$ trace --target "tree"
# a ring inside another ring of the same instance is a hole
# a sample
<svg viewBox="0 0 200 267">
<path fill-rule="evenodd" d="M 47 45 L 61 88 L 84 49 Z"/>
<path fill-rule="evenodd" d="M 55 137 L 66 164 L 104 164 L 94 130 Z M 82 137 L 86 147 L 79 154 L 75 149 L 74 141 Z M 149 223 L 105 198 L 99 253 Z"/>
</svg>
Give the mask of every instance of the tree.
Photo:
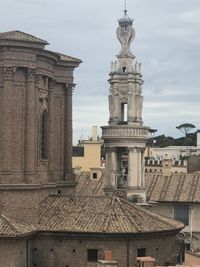
<svg viewBox="0 0 200 267">
<path fill-rule="evenodd" d="M 149 130 L 150 136 L 150 138 L 154 137 L 154 136 L 157 131 L 157 129 L 150 128 Z"/>
<path fill-rule="evenodd" d="M 196 128 L 196 126 L 192 124 L 188 123 L 183 123 L 185 124 L 182 124 L 176 127 L 178 129 L 183 133 L 184 133 L 185 136 L 187 136 L 187 134 L 192 130 L 190 129 Z"/>
</svg>

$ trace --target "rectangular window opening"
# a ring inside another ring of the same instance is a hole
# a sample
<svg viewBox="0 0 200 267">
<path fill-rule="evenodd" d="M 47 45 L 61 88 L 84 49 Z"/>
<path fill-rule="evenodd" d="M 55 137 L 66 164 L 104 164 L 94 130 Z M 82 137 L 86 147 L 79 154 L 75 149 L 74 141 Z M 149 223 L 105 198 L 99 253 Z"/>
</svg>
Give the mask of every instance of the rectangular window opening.
<svg viewBox="0 0 200 267">
<path fill-rule="evenodd" d="M 145 257 L 146 255 L 146 248 L 141 248 L 137 249 L 137 257 Z"/>
<path fill-rule="evenodd" d="M 97 179 L 97 173 L 93 173 L 93 177 L 92 175 L 93 179 Z"/>
<path fill-rule="evenodd" d="M 87 261 L 90 262 L 97 262 L 98 258 L 98 249 L 88 249 L 87 252 Z"/>
<path fill-rule="evenodd" d="M 127 103 L 122 103 L 121 106 L 121 121 L 123 122 L 127 122 L 127 120 L 128 114 L 127 116 L 128 111 L 128 107 Z"/>
<path fill-rule="evenodd" d="M 176 205 L 174 208 L 174 219 L 179 221 L 183 223 L 184 225 L 188 226 L 189 224 L 189 206 L 185 205 Z"/>
</svg>

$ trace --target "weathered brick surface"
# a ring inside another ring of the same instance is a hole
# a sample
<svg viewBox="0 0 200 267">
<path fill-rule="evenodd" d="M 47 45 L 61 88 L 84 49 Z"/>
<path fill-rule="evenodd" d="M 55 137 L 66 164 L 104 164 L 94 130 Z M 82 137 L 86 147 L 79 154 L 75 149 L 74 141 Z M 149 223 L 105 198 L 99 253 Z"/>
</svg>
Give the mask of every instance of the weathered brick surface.
<svg viewBox="0 0 200 267">
<path fill-rule="evenodd" d="M 146 248 L 146 253 L 156 258 L 159 265 L 164 265 L 169 260 L 169 256 L 175 255 L 177 252 L 177 244 L 174 236 L 167 236 L 164 238 L 155 238 L 157 237 L 147 238 L 141 237 L 137 239 L 127 240 L 127 239 L 112 237 L 114 238 L 84 238 L 80 237 L 75 239 L 66 235 L 65 237 L 57 236 L 38 236 L 33 240 L 32 255 L 32 264 L 38 266 L 47 267 L 59 266 L 78 267 L 97 267 L 97 263 L 93 263 L 87 262 L 87 249 L 98 249 L 98 258 L 103 260 L 103 252 L 107 250 L 112 251 L 114 260 L 118 261 L 120 267 L 127 267 L 128 261 L 130 267 L 133 267 L 136 262 L 137 252 L 137 248 Z"/>
<path fill-rule="evenodd" d="M 27 253 L 26 248 L 26 240 L 11 240 L 13 241 L 7 240 L 0 240 L 0 267 L 27 267 L 26 260 L 27 255 L 25 254 Z"/>
</svg>

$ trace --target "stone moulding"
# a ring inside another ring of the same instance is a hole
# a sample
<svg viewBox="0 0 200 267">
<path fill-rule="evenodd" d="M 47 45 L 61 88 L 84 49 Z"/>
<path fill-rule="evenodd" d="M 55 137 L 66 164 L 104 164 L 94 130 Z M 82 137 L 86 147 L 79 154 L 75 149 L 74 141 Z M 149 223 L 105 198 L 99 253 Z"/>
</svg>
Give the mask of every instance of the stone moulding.
<svg viewBox="0 0 200 267">
<path fill-rule="evenodd" d="M 121 126 L 105 126 L 101 127 L 102 129 L 102 136 L 103 138 L 107 138 L 112 137 L 112 138 L 117 137 L 128 137 L 132 138 L 136 137 L 137 138 L 141 138 L 148 139 L 149 135 L 149 128 L 147 127 L 138 127 L 126 125 L 127 126 L 123 126 L 119 125 Z"/>
</svg>

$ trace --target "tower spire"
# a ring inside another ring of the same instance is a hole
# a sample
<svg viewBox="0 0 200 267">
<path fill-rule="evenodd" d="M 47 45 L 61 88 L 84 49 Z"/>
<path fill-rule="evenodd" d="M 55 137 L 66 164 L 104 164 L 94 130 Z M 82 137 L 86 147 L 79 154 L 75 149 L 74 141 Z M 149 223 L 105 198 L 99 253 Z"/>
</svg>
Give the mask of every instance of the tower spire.
<svg viewBox="0 0 200 267">
<path fill-rule="evenodd" d="M 127 14 L 127 0 L 125 0 L 124 5 L 124 13 Z"/>
</svg>

